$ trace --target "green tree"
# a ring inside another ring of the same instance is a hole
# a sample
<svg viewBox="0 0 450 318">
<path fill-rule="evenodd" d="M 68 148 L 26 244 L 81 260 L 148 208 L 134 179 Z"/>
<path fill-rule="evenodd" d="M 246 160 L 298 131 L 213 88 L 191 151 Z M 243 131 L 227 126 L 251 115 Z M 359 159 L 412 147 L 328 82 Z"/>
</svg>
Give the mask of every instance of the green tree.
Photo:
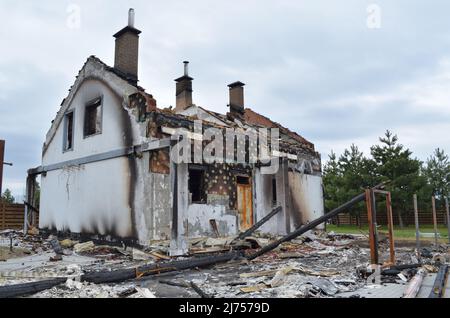
<svg viewBox="0 0 450 318">
<path fill-rule="evenodd" d="M 15 199 L 14 197 L 9 189 L 6 189 L 2 195 L 2 201 L 4 201 L 4 202 L 12 204 L 15 203 Z"/>
<path fill-rule="evenodd" d="M 337 158 L 336 154 L 332 151 L 327 162 L 324 167 L 323 172 L 324 195 L 325 203 L 325 210 L 330 211 L 339 206 L 340 202 L 340 192 L 342 185 L 342 177 Z"/>
<path fill-rule="evenodd" d="M 37 182 L 36 181 L 34 197 L 34 201 L 33 204 L 35 208 L 39 209 L 40 203 L 40 191 L 41 193 L 40 184 Z"/>
<path fill-rule="evenodd" d="M 339 161 L 339 165 L 342 175 L 342 181 L 344 193 L 340 198 L 340 203 L 345 202 L 360 194 L 364 189 L 373 186 L 375 177 L 374 173 L 375 167 L 373 160 L 366 158 L 356 145 L 352 144 L 350 148 L 345 150 Z M 365 205 L 363 202 L 350 209 L 350 214 L 357 216 L 359 221 L 359 216 Z"/>
<path fill-rule="evenodd" d="M 385 136 L 380 138 L 381 145 L 376 145 L 370 148 L 373 159 L 376 164 L 376 174 L 379 179 L 383 181 L 391 180 L 388 186 L 388 190 L 391 191 L 393 199 L 393 209 L 397 214 L 401 228 L 404 226 L 403 218 L 402 216 L 412 210 L 412 197 L 415 193 L 426 185 L 426 179 L 420 175 L 420 171 L 422 163 L 419 160 L 412 158 L 412 152 L 407 148 L 398 142 L 398 137 L 388 130 L 385 134 Z"/>
<path fill-rule="evenodd" d="M 327 163 L 324 167 L 324 177 L 323 175 L 325 194 L 325 205 L 327 212 L 339 206 L 361 193 L 364 189 L 373 185 L 375 178 L 374 172 L 375 168 L 375 163 L 370 159 L 365 157 L 356 145 L 351 145 L 350 149 L 346 149 L 342 155 L 337 159 L 336 153 L 332 152 Z M 351 214 L 359 217 L 360 213 L 364 208 L 364 202 L 357 205 L 350 210 Z"/>
<path fill-rule="evenodd" d="M 445 154 L 444 150 L 437 148 L 434 153 L 427 161 L 423 171 L 424 176 L 426 177 L 427 181 L 431 188 L 432 194 L 442 201 L 445 197 L 449 197 L 450 193 L 450 161 L 448 155 Z"/>
</svg>

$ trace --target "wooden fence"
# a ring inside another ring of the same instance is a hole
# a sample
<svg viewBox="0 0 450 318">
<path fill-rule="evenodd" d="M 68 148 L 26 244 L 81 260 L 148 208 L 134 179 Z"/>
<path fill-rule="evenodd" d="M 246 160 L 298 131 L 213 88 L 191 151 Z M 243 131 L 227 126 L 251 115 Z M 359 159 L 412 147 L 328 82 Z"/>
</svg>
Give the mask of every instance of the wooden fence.
<svg viewBox="0 0 450 318">
<path fill-rule="evenodd" d="M 11 204 L 3 202 L 0 202 L 0 230 L 4 230 L 8 229 L 15 230 L 19 230 L 23 229 L 24 221 L 25 205 L 21 204 Z"/>
<path fill-rule="evenodd" d="M 359 217 L 348 215 L 350 214 L 344 214 L 340 215 L 333 220 L 333 224 L 344 225 L 368 225 L 367 212 L 362 212 Z M 431 212 L 419 212 L 419 225 L 433 225 L 433 216 Z M 437 210 L 437 221 L 438 225 L 447 225 L 447 218 L 445 209 L 443 210 Z M 387 215 L 385 211 L 377 211 L 377 224 L 382 226 L 388 224 Z M 415 224 L 414 212 L 411 212 L 402 216 L 403 221 L 406 226 L 410 225 L 411 226 Z M 394 225 L 399 225 L 399 220 L 398 215 L 394 213 Z"/>
</svg>

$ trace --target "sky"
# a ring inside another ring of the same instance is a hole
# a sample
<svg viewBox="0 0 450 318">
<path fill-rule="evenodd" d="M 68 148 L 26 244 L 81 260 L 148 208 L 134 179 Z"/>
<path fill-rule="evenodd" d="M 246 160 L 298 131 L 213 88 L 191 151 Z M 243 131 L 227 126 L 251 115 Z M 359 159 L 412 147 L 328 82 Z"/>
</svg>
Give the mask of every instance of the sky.
<svg viewBox="0 0 450 318">
<path fill-rule="evenodd" d="M 40 166 L 42 147 L 46 133 L 79 70 L 90 55 L 95 55 L 109 65 L 114 65 L 114 34 L 126 25 L 128 8 L 136 10 L 136 27 L 141 30 L 139 72 L 140 84 L 157 99 L 159 108 L 175 104 L 175 79 L 182 75 L 184 59 L 190 61 L 190 74 L 194 79 L 194 103 L 222 113 L 227 112 L 228 96 L 227 85 L 238 80 L 246 83 L 245 92 L 246 106 L 283 124 L 313 142 L 325 161 L 332 150 L 339 154 L 353 143 L 367 154 L 388 128 L 398 135 L 400 142 L 412 150 L 414 156 L 424 161 L 439 147 L 450 152 L 450 1 L 388 0 L 305 1 L 301 0 L 213 0 L 166 1 L 48 0 L 0 0 L 0 139 L 6 139 L 6 161 L 15 163 L 13 167 L 5 166 L 3 189 L 9 188 L 17 198 L 23 195 L 27 168 Z"/>
</svg>

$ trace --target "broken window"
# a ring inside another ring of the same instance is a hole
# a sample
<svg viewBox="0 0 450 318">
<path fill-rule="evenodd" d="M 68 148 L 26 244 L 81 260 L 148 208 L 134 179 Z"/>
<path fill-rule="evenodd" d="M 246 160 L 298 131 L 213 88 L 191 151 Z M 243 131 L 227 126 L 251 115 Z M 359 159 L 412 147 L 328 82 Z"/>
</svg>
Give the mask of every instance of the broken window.
<svg viewBox="0 0 450 318">
<path fill-rule="evenodd" d="M 272 180 L 272 204 L 274 207 L 278 205 L 277 198 L 277 186 L 276 177 L 273 177 Z"/>
<path fill-rule="evenodd" d="M 100 98 L 92 102 L 87 105 L 85 111 L 84 134 L 85 137 L 87 137 L 101 133 L 102 119 L 102 99 Z"/>
<path fill-rule="evenodd" d="M 73 111 L 71 112 L 66 114 L 65 116 L 64 127 L 65 127 L 64 136 L 63 151 L 68 151 L 73 150 L 74 127 L 74 113 Z"/>
<path fill-rule="evenodd" d="M 248 177 L 238 176 L 237 179 L 237 183 L 240 184 L 245 185 L 249 185 L 250 183 L 250 178 Z"/>
<path fill-rule="evenodd" d="M 198 169 L 189 169 L 189 193 L 190 193 L 192 197 L 191 199 L 192 203 L 205 203 L 206 199 L 206 193 L 204 189 L 204 170 Z"/>
</svg>

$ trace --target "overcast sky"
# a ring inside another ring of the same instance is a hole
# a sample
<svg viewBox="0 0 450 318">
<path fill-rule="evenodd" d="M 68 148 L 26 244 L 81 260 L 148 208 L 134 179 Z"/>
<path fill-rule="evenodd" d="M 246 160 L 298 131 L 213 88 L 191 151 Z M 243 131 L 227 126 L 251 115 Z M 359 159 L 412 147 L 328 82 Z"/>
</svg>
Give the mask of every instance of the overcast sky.
<svg viewBox="0 0 450 318">
<path fill-rule="evenodd" d="M 227 111 L 227 84 L 239 80 L 246 83 L 246 105 L 294 130 L 315 144 L 325 160 L 332 149 L 339 154 L 354 142 L 365 152 L 387 128 L 398 134 L 401 142 L 409 147 L 419 159 L 424 160 L 438 147 L 450 150 L 450 1 L 423 1 L 406 0 L 286 1 L 238 0 L 217 1 L 120 1 L 91 0 L 68 1 L 0 0 L 0 139 L 7 140 L 6 161 L 14 162 L 14 167 L 5 167 L 4 189 L 11 188 L 17 197 L 23 194 L 27 168 L 40 166 L 42 143 L 61 102 L 88 56 L 94 55 L 113 66 L 114 48 L 113 34 L 126 25 L 128 8 L 134 7 L 136 11 L 136 27 L 142 30 L 140 46 L 140 84 L 157 99 L 160 108 L 175 104 L 175 79 L 182 74 L 182 61 L 189 59 L 194 80 L 194 103 L 222 113 Z"/>
</svg>

